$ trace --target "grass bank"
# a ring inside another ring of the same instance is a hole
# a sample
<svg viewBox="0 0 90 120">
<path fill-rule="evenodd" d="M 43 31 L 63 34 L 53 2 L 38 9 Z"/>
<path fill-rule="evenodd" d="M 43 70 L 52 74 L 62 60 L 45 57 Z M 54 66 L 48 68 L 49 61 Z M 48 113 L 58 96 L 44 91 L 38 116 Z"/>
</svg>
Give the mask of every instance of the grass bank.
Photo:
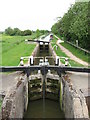
<svg viewBox="0 0 90 120">
<path fill-rule="evenodd" d="M 2 56 L 2 64 L 0 64 L 0 65 L 5 66 L 16 66 L 18 65 L 20 61 L 20 57 L 23 56 L 27 56 L 31 55 L 31 54 L 34 49 L 36 45 L 37 44 L 27 44 L 25 43 L 25 39 L 34 39 L 36 38 L 36 34 L 35 33 L 30 36 L 10 36 L 2 35 L 2 43 L 1 42 L 0 44 L 2 44 L 2 49 L 2 53 L 0 53 Z"/>
</svg>

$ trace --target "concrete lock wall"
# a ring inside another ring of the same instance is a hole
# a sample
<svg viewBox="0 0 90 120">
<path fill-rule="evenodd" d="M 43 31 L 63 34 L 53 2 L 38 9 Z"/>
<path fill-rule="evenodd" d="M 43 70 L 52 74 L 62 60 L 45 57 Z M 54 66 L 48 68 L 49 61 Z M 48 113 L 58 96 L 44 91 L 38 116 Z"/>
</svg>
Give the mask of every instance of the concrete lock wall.
<svg viewBox="0 0 90 120">
<path fill-rule="evenodd" d="M 28 83 L 26 77 L 24 78 L 19 79 L 19 80 L 15 86 L 7 92 L 7 93 L 3 101 L 1 115 L 2 115 L 2 119 L 5 120 L 3 119 L 14 118 L 23 118 L 25 110 L 27 109 L 28 103 Z"/>
<path fill-rule="evenodd" d="M 52 55 L 54 59 L 55 62 L 56 60 L 56 56 L 57 56 L 55 52 L 52 47 L 51 43 L 49 43 L 49 48 L 50 52 Z"/>
<path fill-rule="evenodd" d="M 39 45 L 38 43 L 32 53 L 32 56 L 35 57 L 36 57 L 37 53 L 38 55 L 39 49 Z"/>
<path fill-rule="evenodd" d="M 61 98 L 61 104 L 62 110 L 63 110 L 65 114 L 65 118 L 84 118 L 82 119 L 87 118 L 87 120 L 89 119 L 88 110 L 85 99 L 84 95 L 80 92 L 82 91 L 75 90 L 77 89 L 73 86 L 75 85 L 72 85 L 68 79 L 66 80 L 63 76 L 61 79 L 61 90 L 60 94 L 61 92 L 60 98 L 61 96 L 60 100 Z"/>
</svg>

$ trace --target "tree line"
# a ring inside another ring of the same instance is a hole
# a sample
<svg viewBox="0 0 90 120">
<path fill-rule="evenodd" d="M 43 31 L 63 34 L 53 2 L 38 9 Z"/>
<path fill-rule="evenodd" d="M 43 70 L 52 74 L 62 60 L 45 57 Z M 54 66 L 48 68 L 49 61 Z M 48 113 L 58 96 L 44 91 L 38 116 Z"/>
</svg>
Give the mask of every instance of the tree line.
<svg viewBox="0 0 90 120">
<path fill-rule="evenodd" d="M 23 36 L 32 35 L 32 33 L 36 33 L 38 38 L 40 35 L 41 34 L 45 34 L 49 32 L 48 30 L 42 30 L 36 29 L 38 30 L 34 31 L 28 29 L 23 31 L 18 28 L 11 29 L 13 28 L 9 27 L 7 29 L 6 28 L 4 33 L 7 35 L 14 36 Z"/>
<path fill-rule="evenodd" d="M 90 12 L 89 10 L 90 2 L 76 2 L 75 4 L 71 6 L 67 13 L 66 12 L 62 18 L 58 20 L 58 22 L 53 25 L 51 29 L 53 33 L 59 35 L 65 39 L 63 40 L 66 40 L 75 44 L 77 39 L 79 43 L 79 46 L 85 49 L 90 50 L 90 43 L 89 38 L 90 40 L 89 27 L 89 12 Z"/>
<path fill-rule="evenodd" d="M 12 36 L 20 35 L 21 36 L 31 35 L 32 33 L 32 31 L 30 30 L 26 30 L 22 31 L 18 28 L 11 29 L 13 28 L 9 27 L 6 29 L 5 30 L 5 34 Z"/>
</svg>

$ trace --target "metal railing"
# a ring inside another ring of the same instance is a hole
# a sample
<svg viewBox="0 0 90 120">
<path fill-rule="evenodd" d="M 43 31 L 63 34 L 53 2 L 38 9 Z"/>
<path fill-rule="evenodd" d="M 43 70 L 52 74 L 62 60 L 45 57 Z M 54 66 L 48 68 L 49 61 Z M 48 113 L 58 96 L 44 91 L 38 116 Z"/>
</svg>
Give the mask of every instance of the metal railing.
<svg viewBox="0 0 90 120">
<path fill-rule="evenodd" d="M 90 51 L 89 51 L 78 46 L 68 41 L 64 41 L 71 45 L 75 47 L 76 48 L 77 48 L 82 51 L 86 53 L 90 54 Z"/>
</svg>

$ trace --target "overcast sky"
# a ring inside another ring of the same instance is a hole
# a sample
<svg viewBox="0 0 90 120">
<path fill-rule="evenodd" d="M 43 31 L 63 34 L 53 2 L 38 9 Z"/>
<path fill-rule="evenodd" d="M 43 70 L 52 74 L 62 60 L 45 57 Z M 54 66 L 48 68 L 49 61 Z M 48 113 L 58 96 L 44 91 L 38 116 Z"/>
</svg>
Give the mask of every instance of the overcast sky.
<svg viewBox="0 0 90 120">
<path fill-rule="evenodd" d="M 33 30 L 40 29 L 46 29 L 50 30 L 51 26 L 58 20 L 55 18 L 60 17 L 62 17 L 68 10 L 70 8 L 71 4 L 74 4 L 75 2 L 75 0 L 0 0 L 0 31 L 6 30 L 5 29 L 9 26 L 13 28 L 17 27 L 22 30 L 29 29 Z"/>
</svg>

